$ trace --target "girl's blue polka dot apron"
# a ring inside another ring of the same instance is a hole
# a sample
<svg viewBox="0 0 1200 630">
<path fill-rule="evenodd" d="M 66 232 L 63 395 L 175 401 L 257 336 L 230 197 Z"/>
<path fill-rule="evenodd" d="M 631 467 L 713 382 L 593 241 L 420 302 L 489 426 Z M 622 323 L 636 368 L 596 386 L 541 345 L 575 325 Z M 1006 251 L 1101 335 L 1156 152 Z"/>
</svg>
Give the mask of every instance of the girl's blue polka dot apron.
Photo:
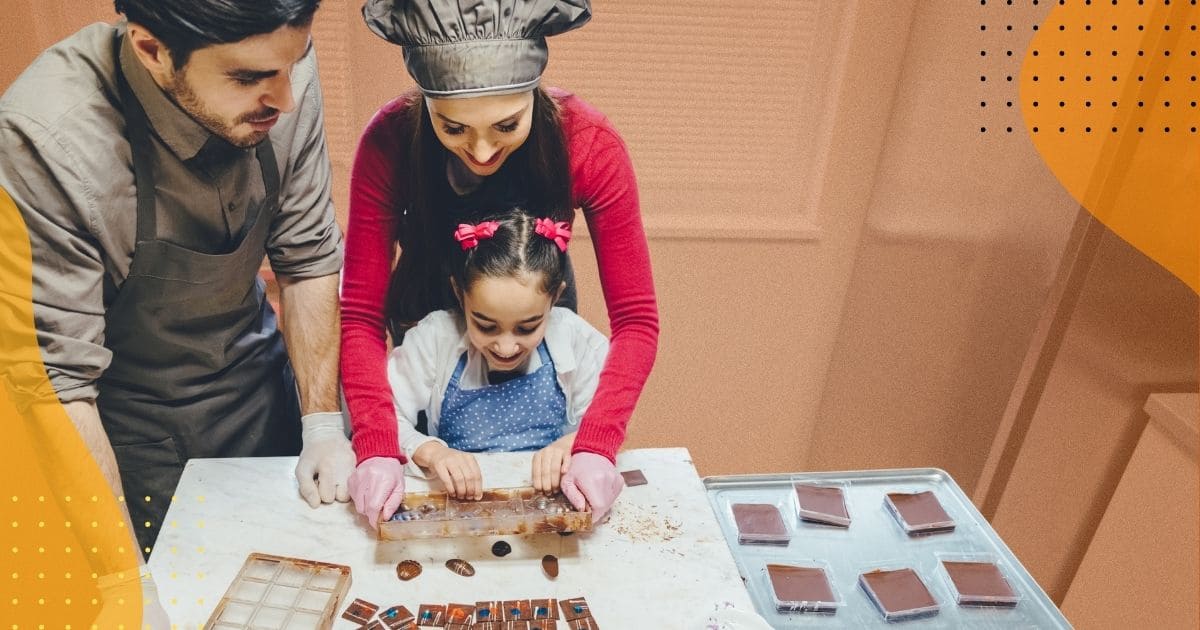
<svg viewBox="0 0 1200 630">
<path fill-rule="evenodd" d="M 464 390 L 460 388 L 460 380 L 467 361 L 467 352 L 461 356 L 446 389 L 437 430 L 438 436 L 452 448 L 468 452 L 497 452 L 541 449 L 562 436 L 567 420 L 566 398 L 557 381 L 554 365 L 544 342 L 537 347 L 541 365 L 536 371 L 502 383 Z"/>
</svg>

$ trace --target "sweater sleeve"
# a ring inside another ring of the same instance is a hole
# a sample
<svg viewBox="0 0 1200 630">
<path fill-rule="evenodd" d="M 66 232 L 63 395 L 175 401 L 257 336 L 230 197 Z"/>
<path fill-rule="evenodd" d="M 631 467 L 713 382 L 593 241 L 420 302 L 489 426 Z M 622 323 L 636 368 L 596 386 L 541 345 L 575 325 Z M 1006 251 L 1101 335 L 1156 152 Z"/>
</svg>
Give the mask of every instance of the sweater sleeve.
<svg viewBox="0 0 1200 630">
<path fill-rule="evenodd" d="M 395 161 L 403 158 L 403 151 L 396 151 L 398 130 L 396 113 L 385 106 L 368 124 L 358 146 L 351 172 L 350 196 L 341 302 L 341 345 L 340 366 L 343 388 L 351 420 L 353 447 L 359 463 L 371 457 L 394 457 L 405 463 L 399 444 L 397 419 L 391 398 L 387 372 L 387 356 L 384 305 L 394 255 L 395 209 L 401 205 L 401 184 L 395 174 L 401 171 Z"/>
<path fill-rule="evenodd" d="M 585 152 L 572 172 L 577 201 L 581 203 L 596 254 L 600 279 L 611 327 L 610 349 L 599 379 L 598 388 L 584 417 L 573 446 L 573 452 L 592 452 L 613 460 L 625 438 L 627 425 L 656 357 L 659 321 L 647 241 L 641 218 L 636 180 L 628 153 L 622 140 L 601 116 L 598 123 L 577 133 L 571 140 L 572 153 L 581 150 Z"/>
</svg>

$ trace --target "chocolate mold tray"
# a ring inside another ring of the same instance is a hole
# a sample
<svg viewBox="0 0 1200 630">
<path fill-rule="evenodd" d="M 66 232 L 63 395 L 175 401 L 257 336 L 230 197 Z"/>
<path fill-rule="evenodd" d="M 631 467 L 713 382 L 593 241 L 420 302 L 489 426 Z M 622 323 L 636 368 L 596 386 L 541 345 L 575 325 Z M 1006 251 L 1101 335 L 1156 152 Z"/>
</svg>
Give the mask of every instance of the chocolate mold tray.
<svg viewBox="0 0 1200 630">
<path fill-rule="evenodd" d="M 458 500 L 443 492 L 409 493 L 395 515 L 380 526 L 379 535 L 382 540 L 400 540 L 476 536 L 577 532 L 590 531 L 592 524 L 591 510 L 577 511 L 561 493 L 543 494 L 530 487 L 487 489 L 480 500 Z"/>
<path fill-rule="evenodd" d="M 929 468 L 867 471 L 796 473 L 707 477 L 704 481 L 709 501 L 758 612 L 776 629 L 811 628 L 976 628 L 985 630 L 1015 628 L 1063 629 L 1072 627 L 946 471 Z M 857 582 L 865 567 L 880 567 L 901 564 L 915 569 L 941 608 L 936 616 L 888 624 Z M 829 581 L 845 602 L 833 615 L 780 612 L 768 582 L 759 578 L 768 564 L 803 564 L 814 561 L 827 563 Z M 985 554 L 996 562 L 1020 601 L 1012 608 L 962 607 L 941 576 L 940 558 L 949 555 Z M 906 535 L 885 507 L 884 497 L 889 492 L 917 492 L 931 491 L 956 525 L 955 531 L 917 538 Z M 769 546 L 738 544 L 739 533 L 729 506 L 740 503 L 777 503 L 792 537 L 787 545 Z M 800 483 L 841 487 L 851 524 L 845 528 L 801 521 L 794 485 Z"/>
</svg>

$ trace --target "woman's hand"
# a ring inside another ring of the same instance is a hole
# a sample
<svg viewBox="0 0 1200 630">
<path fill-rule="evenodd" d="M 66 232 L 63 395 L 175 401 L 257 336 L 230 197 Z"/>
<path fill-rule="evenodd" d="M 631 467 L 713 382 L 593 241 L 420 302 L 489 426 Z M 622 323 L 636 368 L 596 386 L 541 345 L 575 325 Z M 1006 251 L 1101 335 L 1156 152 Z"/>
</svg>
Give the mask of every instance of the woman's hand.
<svg viewBox="0 0 1200 630">
<path fill-rule="evenodd" d="M 532 459 L 532 468 L 531 477 L 535 490 L 545 493 L 550 493 L 559 489 L 561 478 L 568 470 L 575 433 L 571 432 L 558 439 L 537 452 Z"/>
<path fill-rule="evenodd" d="M 398 459 L 387 457 L 372 457 L 365 460 L 355 468 L 348 481 L 349 491 L 358 512 L 366 517 L 372 528 L 377 528 L 380 521 L 385 521 L 391 518 L 400 505 L 404 496 L 405 488 L 403 466 Z"/>
<path fill-rule="evenodd" d="M 603 456 L 587 452 L 580 452 L 573 456 L 567 472 L 562 481 L 562 492 L 577 510 L 582 510 L 590 506 L 593 512 L 593 523 L 599 523 L 604 520 L 624 486 L 624 478 L 617 472 L 613 463 Z"/>
<path fill-rule="evenodd" d="M 417 448 L 413 454 L 413 461 L 423 468 L 432 471 L 442 483 L 447 493 L 455 498 L 477 500 L 482 498 L 482 476 L 476 458 L 471 454 L 450 448 L 436 441 L 429 441 Z"/>
</svg>

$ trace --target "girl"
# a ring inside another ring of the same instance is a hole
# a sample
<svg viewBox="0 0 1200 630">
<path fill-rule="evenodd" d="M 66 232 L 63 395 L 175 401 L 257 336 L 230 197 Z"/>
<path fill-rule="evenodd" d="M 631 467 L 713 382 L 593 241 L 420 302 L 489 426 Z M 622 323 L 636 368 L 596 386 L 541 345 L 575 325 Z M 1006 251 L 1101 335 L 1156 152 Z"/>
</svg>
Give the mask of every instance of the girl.
<svg viewBox="0 0 1200 630">
<path fill-rule="evenodd" d="M 388 361 L 388 373 L 399 423 L 400 447 L 415 474 L 431 471 L 455 497 L 479 499 L 484 486 L 473 452 L 535 450 L 531 477 L 536 490 L 556 491 L 566 470 L 575 432 L 592 399 L 609 345 L 606 337 L 569 309 L 552 306 L 565 290 L 566 252 L 571 233 L 566 223 L 532 217 L 517 209 L 474 224 L 461 224 L 453 234 L 460 247 L 452 260 L 450 284 L 458 307 L 430 313 L 408 332 Z M 427 412 L 428 435 L 417 431 L 417 413 Z"/>
<path fill-rule="evenodd" d="M 547 58 L 545 37 L 579 27 L 591 17 L 587 0 L 534 0 L 516 5 L 503 1 L 368 0 L 362 11 L 371 30 L 403 48 L 406 67 L 421 90 L 388 103 L 373 117 L 360 141 L 353 168 L 342 297 L 342 380 L 353 427 L 353 444 L 359 463 L 349 482 L 356 508 L 372 521 L 389 517 L 403 492 L 403 473 L 394 406 L 387 396 L 386 339 L 390 327 L 394 341 L 428 313 L 454 304 L 442 272 L 453 245 L 444 238 L 458 223 L 478 223 L 480 208 L 522 206 L 535 215 L 570 223 L 574 208 L 581 208 L 592 236 L 612 332 L 611 355 L 601 371 L 594 399 L 579 424 L 562 488 L 578 509 L 588 504 L 600 519 L 623 487 L 613 462 L 624 439 L 627 424 L 655 358 L 659 328 L 655 294 L 633 170 L 623 142 L 611 123 L 599 112 L 570 93 L 538 86 Z M 401 259 L 393 272 L 397 248 Z"/>
</svg>

